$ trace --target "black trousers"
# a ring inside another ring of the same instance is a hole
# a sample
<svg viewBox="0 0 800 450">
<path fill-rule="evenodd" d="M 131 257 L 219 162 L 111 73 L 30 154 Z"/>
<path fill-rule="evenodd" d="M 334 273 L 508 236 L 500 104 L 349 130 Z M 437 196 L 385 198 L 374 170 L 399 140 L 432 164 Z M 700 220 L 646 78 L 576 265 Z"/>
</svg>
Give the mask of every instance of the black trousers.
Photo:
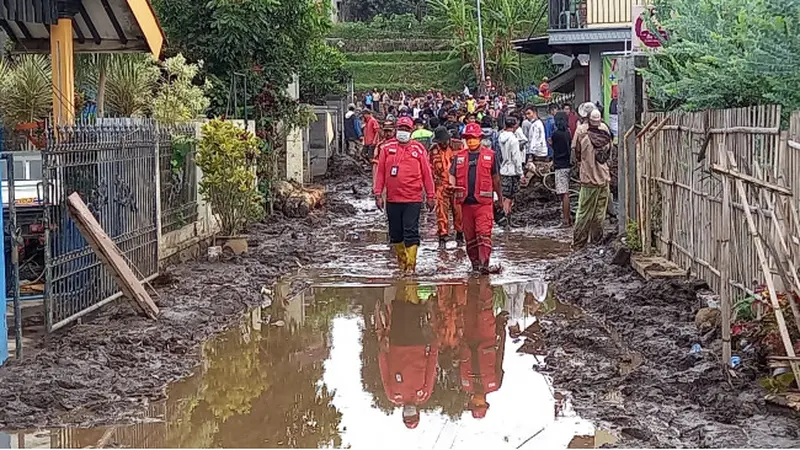
<svg viewBox="0 0 800 450">
<path fill-rule="evenodd" d="M 420 245 L 420 240 L 419 227 L 421 207 L 422 203 L 397 203 L 387 202 L 386 208 L 388 220 L 390 243 L 393 244 L 403 243 L 407 246 Z"/>
</svg>

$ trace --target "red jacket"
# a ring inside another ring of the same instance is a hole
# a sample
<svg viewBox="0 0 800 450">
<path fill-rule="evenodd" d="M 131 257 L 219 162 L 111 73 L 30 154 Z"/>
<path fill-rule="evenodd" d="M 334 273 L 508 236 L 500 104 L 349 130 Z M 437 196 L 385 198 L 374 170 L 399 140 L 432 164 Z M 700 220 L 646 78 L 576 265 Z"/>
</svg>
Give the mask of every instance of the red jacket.
<svg viewBox="0 0 800 450">
<path fill-rule="evenodd" d="M 490 289 L 482 286 L 481 299 L 471 299 L 466 307 L 465 318 L 464 341 L 461 347 L 461 362 L 460 369 L 463 389 L 467 392 L 488 394 L 496 391 L 501 387 L 504 374 L 502 367 L 504 353 L 505 333 L 502 324 L 498 324 L 492 308 L 492 298 Z"/>
<path fill-rule="evenodd" d="M 374 187 L 374 194 L 379 197 L 386 188 L 387 202 L 398 203 L 418 203 L 423 201 L 423 187 L 428 200 L 433 200 L 435 193 L 434 182 L 427 152 L 423 145 L 413 140 L 403 145 L 395 139 L 391 139 L 381 146 L 381 150 L 378 157 Z"/>
<path fill-rule="evenodd" d="M 568 118 L 568 125 L 571 136 L 574 136 L 576 132 L 579 122 L 579 118 L 577 114 L 573 111 L 569 113 Z"/>
<path fill-rule="evenodd" d="M 387 398 L 396 405 L 422 405 L 428 401 L 434 389 L 439 348 L 435 338 L 426 338 L 418 322 L 423 314 L 428 311 L 427 306 L 395 302 L 385 306 L 385 325 L 380 315 L 380 310 L 376 310 L 377 335 L 389 340 L 388 348 L 379 352 L 378 358 L 381 376 Z M 397 327 L 395 337 L 391 338 L 393 327 Z"/>
<path fill-rule="evenodd" d="M 379 353 L 379 367 L 387 398 L 398 406 L 407 404 L 422 405 L 428 401 L 434 389 L 438 354 L 438 348 L 435 344 L 425 346 L 390 346 L 389 351 Z"/>
<path fill-rule="evenodd" d="M 365 124 L 364 137 L 364 145 L 377 145 L 380 135 L 380 125 L 374 117 L 370 116 L 370 117 Z"/>
<path fill-rule="evenodd" d="M 495 153 L 491 150 L 485 147 L 480 147 L 478 163 L 474 183 L 474 196 L 479 204 L 493 204 L 494 198 L 494 189 L 492 173 L 492 169 L 495 163 Z M 469 150 L 464 149 L 455 155 L 455 169 L 456 187 L 461 188 L 455 191 L 455 199 L 458 204 L 463 204 L 468 195 L 469 171 Z"/>
</svg>

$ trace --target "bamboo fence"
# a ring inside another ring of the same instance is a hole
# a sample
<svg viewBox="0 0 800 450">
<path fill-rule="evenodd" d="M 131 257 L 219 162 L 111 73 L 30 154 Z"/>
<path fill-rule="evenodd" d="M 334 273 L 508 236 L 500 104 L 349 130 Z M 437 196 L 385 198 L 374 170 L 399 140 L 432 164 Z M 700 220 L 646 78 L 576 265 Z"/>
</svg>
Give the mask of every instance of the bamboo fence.
<svg viewBox="0 0 800 450">
<path fill-rule="evenodd" d="M 800 284 L 796 269 L 800 262 L 800 230 L 798 213 L 800 194 L 800 112 L 792 115 L 788 132 L 781 130 L 781 111 L 779 106 L 760 106 L 750 108 L 708 111 L 693 113 L 657 113 L 644 115 L 645 126 L 637 136 L 637 179 L 639 228 L 645 253 L 653 251 L 684 268 L 696 277 L 704 279 L 720 296 L 723 320 L 723 361 L 727 364 L 731 356 L 730 333 L 731 307 L 734 299 L 753 292 L 757 285 L 766 285 L 781 333 L 783 346 L 797 380 L 800 372 L 782 312 L 777 306 L 779 292 L 793 291 L 800 294 Z M 796 321 L 800 318 L 793 301 L 792 308 Z M 800 329 L 800 322 L 791 325 Z"/>
</svg>

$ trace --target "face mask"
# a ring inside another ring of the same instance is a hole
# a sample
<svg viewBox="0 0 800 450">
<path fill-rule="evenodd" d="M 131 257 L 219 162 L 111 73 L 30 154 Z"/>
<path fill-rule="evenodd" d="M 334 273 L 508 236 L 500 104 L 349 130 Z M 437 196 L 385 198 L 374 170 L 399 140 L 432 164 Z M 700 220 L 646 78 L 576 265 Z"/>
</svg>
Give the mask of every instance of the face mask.
<svg viewBox="0 0 800 450">
<path fill-rule="evenodd" d="M 466 144 L 469 149 L 472 150 L 479 148 L 481 140 L 478 138 L 470 138 L 466 139 Z"/>
<path fill-rule="evenodd" d="M 410 141 L 411 139 L 411 132 L 407 131 L 400 130 L 396 132 L 396 137 L 399 142 L 406 143 Z"/>
</svg>

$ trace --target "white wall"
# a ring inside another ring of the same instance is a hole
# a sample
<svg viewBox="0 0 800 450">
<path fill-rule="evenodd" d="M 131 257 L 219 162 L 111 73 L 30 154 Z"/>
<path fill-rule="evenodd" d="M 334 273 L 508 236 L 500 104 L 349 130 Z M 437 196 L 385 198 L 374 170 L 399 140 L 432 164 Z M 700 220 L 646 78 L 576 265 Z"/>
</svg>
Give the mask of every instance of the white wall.
<svg viewBox="0 0 800 450">
<path fill-rule="evenodd" d="M 305 161 L 304 154 L 303 131 L 299 129 L 294 129 L 287 135 L 286 150 L 286 178 L 300 183 L 304 183 L 304 171 Z M 292 82 L 287 88 L 288 94 L 295 100 L 299 99 L 299 76 L 295 74 Z"/>
<path fill-rule="evenodd" d="M 602 103 L 602 63 L 601 52 L 604 50 L 599 46 L 590 46 L 589 63 L 590 101 L 594 103 L 601 101 Z"/>
</svg>

